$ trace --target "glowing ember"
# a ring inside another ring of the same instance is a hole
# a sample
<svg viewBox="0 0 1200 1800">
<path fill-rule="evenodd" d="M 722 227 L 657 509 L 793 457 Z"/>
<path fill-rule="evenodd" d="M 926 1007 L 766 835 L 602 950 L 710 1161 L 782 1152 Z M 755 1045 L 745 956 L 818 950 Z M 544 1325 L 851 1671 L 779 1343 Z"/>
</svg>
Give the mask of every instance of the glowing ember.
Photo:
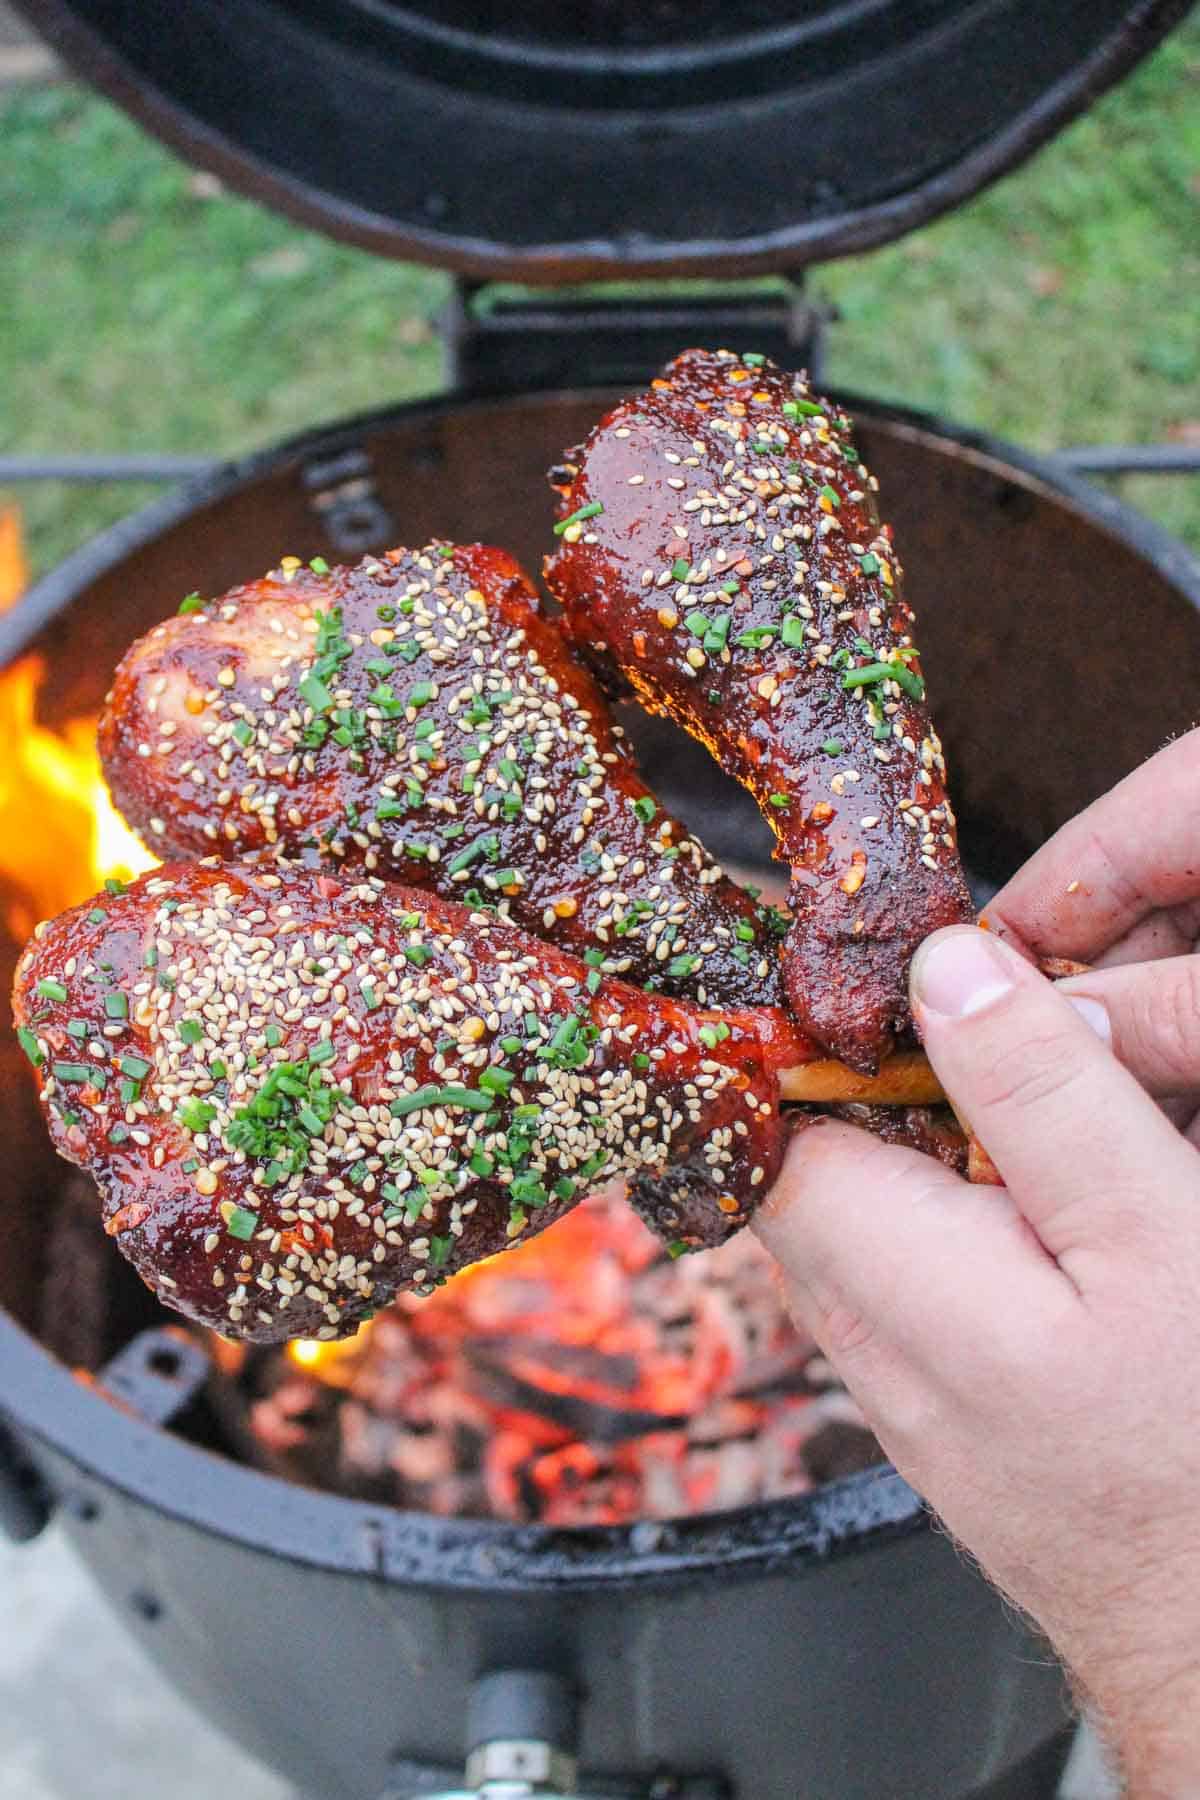
<svg viewBox="0 0 1200 1800">
<path fill-rule="evenodd" d="M 877 1448 L 814 1346 L 798 1334 L 783 1309 L 770 1261 L 748 1233 L 707 1255 L 674 1262 L 613 1190 L 594 1198 L 538 1239 L 461 1275 L 427 1300 L 403 1299 L 347 1343 L 300 1342 L 260 1360 L 247 1374 L 259 1396 L 250 1409 L 254 1435 L 272 1469 L 299 1479 L 427 1511 L 571 1525 L 626 1522 L 716 1511 L 805 1490 L 822 1480 L 877 1460 Z"/>
</svg>

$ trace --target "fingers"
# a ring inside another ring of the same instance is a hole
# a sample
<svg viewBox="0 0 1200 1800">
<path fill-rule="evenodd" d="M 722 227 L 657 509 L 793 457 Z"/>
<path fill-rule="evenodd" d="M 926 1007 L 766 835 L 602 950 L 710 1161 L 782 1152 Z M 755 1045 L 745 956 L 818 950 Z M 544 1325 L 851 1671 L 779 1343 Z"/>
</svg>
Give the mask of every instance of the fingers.
<svg viewBox="0 0 1200 1800">
<path fill-rule="evenodd" d="M 955 1104 L 997 1164 L 1018 1207 L 1048 1251 L 1081 1286 L 1093 1255 L 1193 1226 L 1194 1204 L 1188 1194 L 1196 1173 L 1195 1155 L 1071 1003 L 1009 947 L 970 926 L 935 933 L 918 951 L 911 970 L 913 1009 L 929 1058 Z"/>
<path fill-rule="evenodd" d="M 1073 1290 L 1024 1225 L 1004 1189 L 972 1187 L 928 1156 L 891 1146 L 846 1125 L 824 1120 L 800 1134 L 789 1149 L 782 1173 L 752 1227 L 783 1268 L 790 1303 L 874 1417 L 900 1431 L 931 1391 L 959 1379 L 969 1385 L 972 1361 L 984 1357 L 997 1336 L 1017 1341 L 1031 1318 L 1076 1301 Z"/>
<path fill-rule="evenodd" d="M 1110 966 L 1056 983 L 1057 992 L 1066 996 L 1101 1038 L 1111 1043 L 1116 1058 L 1152 1094 L 1160 1097 L 1193 1095 L 1200 1091 L 1200 956 L 1186 955 L 1151 962 Z"/>
<path fill-rule="evenodd" d="M 1154 912 L 1200 899 L 1200 731 L 1193 731 L 1167 747 L 1061 829 L 1039 850 L 987 908 L 988 922 L 1002 934 L 1007 930 L 1031 950 L 1092 960 Z M 1173 954 L 1192 947 L 1180 938 L 1163 948 Z"/>
</svg>

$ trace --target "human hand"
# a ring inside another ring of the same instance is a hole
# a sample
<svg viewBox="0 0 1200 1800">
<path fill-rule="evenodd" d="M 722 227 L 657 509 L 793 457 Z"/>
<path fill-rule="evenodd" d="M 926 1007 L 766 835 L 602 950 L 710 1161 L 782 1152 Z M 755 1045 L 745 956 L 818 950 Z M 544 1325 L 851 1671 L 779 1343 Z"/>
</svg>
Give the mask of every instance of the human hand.
<svg viewBox="0 0 1200 1800">
<path fill-rule="evenodd" d="M 755 1228 L 783 1266 L 792 1305 L 853 1390 L 889 1455 L 1004 1590 L 1041 1623 L 1108 1724 L 1138 1800 L 1200 1792 L 1200 1162 L 1191 1140 L 1200 1092 L 1200 960 L 1189 955 L 1200 927 L 1200 732 L 1168 748 L 1059 833 L 988 907 L 991 935 L 965 927 L 935 934 L 912 967 L 913 1008 L 933 1067 L 1004 1175 L 1005 1188 L 970 1187 L 932 1161 L 828 1121 L 801 1133 Z M 1100 966 L 1052 987 L 1023 953 L 1077 957 Z"/>
</svg>

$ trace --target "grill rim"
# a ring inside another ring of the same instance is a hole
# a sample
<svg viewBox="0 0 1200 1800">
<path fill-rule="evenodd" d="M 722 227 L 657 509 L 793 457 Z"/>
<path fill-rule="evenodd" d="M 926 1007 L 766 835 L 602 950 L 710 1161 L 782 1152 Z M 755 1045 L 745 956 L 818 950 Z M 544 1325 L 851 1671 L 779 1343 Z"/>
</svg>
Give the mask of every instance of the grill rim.
<svg viewBox="0 0 1200 1800">
<path fill-rule="evenodd" d="M 68 1504 L 84 1504 L 112 1490 L 188 1524 L 247 1547 L 334 1572 L 369 1574 L 392 1584 L 486 1592 L 678 1587 L 709 1572 L 723 1578 L 818 1569 L 843 1556 L 929 1530 L 924 1503 L 887 1464 L 790 1499 L 661 1524 L 565 1529 L 478 1520 L 452 1520 L 379 1506 L 290 1484 L 185 1441 L 124 1413 L 82 1384 L 8 1314 L 0 1309 L 0 1416 Z M 86 585 L 195 511 L 272 472 L 346 447 L 398 420 L 431 420 L 449 413 L 545 403 L 545 392 L 516 395 L 449 395 L 388 407 L 304 432 L 191 480 L 91 540 L 42 580 L 0 624 L 0 667 L 25 652 Z M 1200 612 L 1200 561 L 1154 522 L 1042 457 L 927 414 L 839 390 L 835 398 L 858 415 L 919 439 L 941 441 L 1007 479 L 1051 494 L 1147 561 Z M 607 387 L 554 390 L 565 398 L 599 400 L 616 392 Z"/>
</svg>

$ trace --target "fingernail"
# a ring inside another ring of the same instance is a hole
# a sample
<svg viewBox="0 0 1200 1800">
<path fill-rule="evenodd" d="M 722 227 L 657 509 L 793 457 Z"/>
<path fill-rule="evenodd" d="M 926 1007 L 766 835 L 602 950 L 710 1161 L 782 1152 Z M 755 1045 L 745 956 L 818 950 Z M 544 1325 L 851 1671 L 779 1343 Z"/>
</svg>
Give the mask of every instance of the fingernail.
<svg viewBox="0 0 1200 1800">
<path fill-rule="evenodd" d="M 1110 1018 L 1106 1007 L 1099 1001 L 1088 996 L 1068 994 L 1064 996 L 1092 1031 L 1106 1044 L 1112 1044 L 1112 1031 Z"/>
<path fill-rule="evenodd" d="M 934 935 L 919 947 L 912 964 L 910 982 L 914 1003 L 949 1018 L 963 1018 L 979 1013 L 1007 994 L 1013 986 L 1004 951 L 985 933 L 973 927 L 949 929 Z"/>
</svg>

